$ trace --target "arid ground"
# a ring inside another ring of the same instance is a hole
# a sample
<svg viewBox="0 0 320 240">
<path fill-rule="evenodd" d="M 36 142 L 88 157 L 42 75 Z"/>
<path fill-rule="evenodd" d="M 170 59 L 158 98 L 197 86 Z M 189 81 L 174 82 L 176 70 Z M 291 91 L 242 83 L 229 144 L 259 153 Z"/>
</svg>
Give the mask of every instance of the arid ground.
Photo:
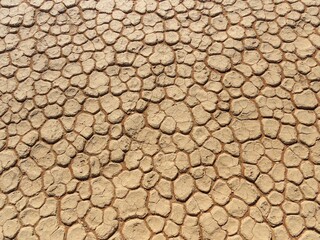
<svg viewBox="0 0 320 240">
<path fill-rule="evenodd" d="M 314 0 L 111 0 L 0 0 L 0 240 L 255 240 L 320 240 L 320 0 Z"/>
</svg>

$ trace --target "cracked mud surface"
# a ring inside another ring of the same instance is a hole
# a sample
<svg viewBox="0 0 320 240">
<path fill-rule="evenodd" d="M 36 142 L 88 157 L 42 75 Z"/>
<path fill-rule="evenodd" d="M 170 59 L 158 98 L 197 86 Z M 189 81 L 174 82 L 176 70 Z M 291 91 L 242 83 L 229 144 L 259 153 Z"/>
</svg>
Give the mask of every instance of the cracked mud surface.
<svg viewBox="0 0 320 240">
<path fill-rule="evenodd" d="M 319 0 L 217 0 L 210 2 L 183 0 L 156 1 L 152 0 L 79 0 L 50 1 L 38 0 L 0 0 L 0 240 L 92 240 L 96 239 L 133 240 L 210 240 L 320 240 L 320 197 L 319 192 L 320 170 L 320 12 Z"/>
</svg>

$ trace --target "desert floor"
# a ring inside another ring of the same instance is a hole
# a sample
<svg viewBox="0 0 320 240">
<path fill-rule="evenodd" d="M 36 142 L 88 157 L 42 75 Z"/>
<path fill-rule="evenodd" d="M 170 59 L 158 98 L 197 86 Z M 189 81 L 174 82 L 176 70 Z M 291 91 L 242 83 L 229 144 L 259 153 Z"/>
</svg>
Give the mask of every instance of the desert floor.
<svg viewBox="0 0 320 240">
<path fill-rule="evenodd" d="M 212 1 L 174 0 L 23 0 L 0 0 L 0 240 L 196 240 L 320 240 L 320 0 L 216 0 Z"/>
</svg>

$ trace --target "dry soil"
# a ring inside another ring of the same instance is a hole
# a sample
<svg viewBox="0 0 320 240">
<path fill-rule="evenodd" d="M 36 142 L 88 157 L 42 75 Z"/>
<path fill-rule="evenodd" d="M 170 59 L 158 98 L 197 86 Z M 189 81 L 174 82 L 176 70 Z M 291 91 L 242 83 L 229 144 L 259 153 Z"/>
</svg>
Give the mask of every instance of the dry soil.
<svg viewBox="0 0 320 240">
<path fill-rule="evenodd" d="M 159 1 L 151 0 L 0 0 L 0 240 L 166 240 L 320 240 L 320 234 L 320 9 L 320 0 L 216 0 L 212 1 L 170 0 Z"/>
</svg>

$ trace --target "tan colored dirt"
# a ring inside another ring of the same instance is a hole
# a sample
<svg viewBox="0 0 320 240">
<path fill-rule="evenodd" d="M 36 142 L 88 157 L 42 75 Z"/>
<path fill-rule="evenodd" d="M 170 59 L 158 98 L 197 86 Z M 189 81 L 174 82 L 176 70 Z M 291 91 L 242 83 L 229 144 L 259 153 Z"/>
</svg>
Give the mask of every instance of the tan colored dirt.
<svg viewBox="0 0 320 240">
<path fill-rule="evenodd" d="M 70 0 L 0 0 L 0 240 L 268 240 L 320 240 L 320 0 L 312 0 Z"/>
</svg>

